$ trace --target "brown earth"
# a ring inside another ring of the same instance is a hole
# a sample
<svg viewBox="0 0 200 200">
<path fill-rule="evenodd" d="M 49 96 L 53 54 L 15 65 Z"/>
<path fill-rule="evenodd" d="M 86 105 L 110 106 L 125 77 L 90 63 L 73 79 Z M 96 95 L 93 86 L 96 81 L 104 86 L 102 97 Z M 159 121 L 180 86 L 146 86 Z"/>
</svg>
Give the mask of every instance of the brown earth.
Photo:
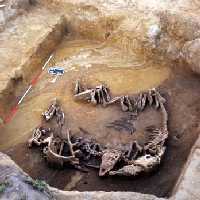
<svg viewBox="0 0 200 200">
<path fill-rule="evenodd" d="M 199 77 L 188 70 L 187 64 L 176 61 L 172 63 L 169 55 L 161 59 L 152 54 L 152 48 L 148 53 L 148 47 L 144 47 L 142 39 L 143 32 L 147 31 L 148 25 L 158 21 L 150 13 L 147 20 L 141 10 L 133 14 L 132 18 L 121 23 L 121 14 L 127 9 L 126 5 L 120 13 L 114 2 L 110 8 L 108 3 L 108 7 L 97 9 L 80 4 L 77 10 L 73 4 L 65 10 L 70 12 L 65 15 L 70 33 L 62 41 L 53 52 L 54 58 L 48 66 L 58 65 L 65 68 L 65 74 L 57 79 L 56 83 L 51 83 L 53 77 L 48 74 L 46 69 L 42 74 L 37 84 L 31 91 L 10 123 L 1 127 L 1 133 L 0 150 L 9 155 L 26 172 L 34 178 L 43 179 L 52 186 L 66 190 L 93 191 L 134 191 L 144 193 L 154 194 L 161 197 L 170 195 L 175 184 L 188 157 L 190 150 L 198 135 L 199 127 L 198 123 L 199 115 Z M 128 130 L 119 131 L 106 128 L 107 123 L 124 118 L 127 119 L 129 114 L 121 112 L 120 107 L 113 106 L 106 108 L 96 107 L 73 100 L 73 89 L 76 79 L 81 79 L 83 84 L 94 87 L 99 84 L 106 84 L 111 90 L 113 96 L 125 94 L 133 94 L 157 86 L 167 101 L 167 110 L 169 114 L 169 138 L 167 142 L 167 151 L 158 170 L 151 174 L 128 178 L 111 177 L 99 178 L 96 170 L 92 170 L 87 173 L 83 173 L 70 168 L 60 169 L 51 169 L 46 165 L 39 149 L 28 149 L 26 142 L 30 136 L 33 129 L 41 123 L 41 113 L 55 96 L 59 99 L 66 114 L 67 125 L 74 134 L 84 135 L 86 133 L 102 143 L 114 146 L 129 142 L 134 139 L 143 140 L 143 130 L 146 125 L 159 124 L 159 115 L 155 112 L 148 110 L 140 116 L 135 125 L 137 130 L 132 136 Z M 24 48 L 20 48 L 20 31 L 7 43 L 5 38 L 12 36 L 12 31 L 2 33 L 4 40 L 3 47 L 10 43 L 2 58 L 2 77 L 9 77 L 10 70 L 15 70 L 20 56 L 27 59 L 27 49 L 37 41 L 36 33 L 42 34 L 42 30 L 51 27 L 47 22 L 49 17 L 54 24 L 54 15 L 59 13 L 55 9 L 53 13 L 48 10 L 39 8 L 34 11 L 29 19 L 24 15 L 20 25 L 18 18 L 13 24 L 21 30 L 28 33 L 24 39 Z M 25 62 L 23 73 L 26 84 L 21 83 L 19 88 L 11 87 L 15 94 L 8 99 L 5 98 L 1 104 L 8 106 L 21 97 L 26 85 L 35 74 L 34 69 L 44 62 L 45 58 L 48 54 L 48 42 L 46 42 L 45 55 L 39 53 L 44 49 L 40 47 L 34 58 Z M 172 25 L 168 32 L 164 32 L 157 50 L 162 54 L 168 47 L 162 46 L 169 39 L 167 34 L 174 39 L 170 44 L 174 49 L 176 31 Z M 182 37 L 187 33 L 179 31 L 178 53 L 184 41 Z M 50 41 L 52 51 L 57 43 L 62 39 L 56 37 L 56 41 Z M 33 27 L 22 26 L 37 18 Z M 106 40 L 104 31 L 111 33 L 111 39 Z M 142 21 L 142 25 L 137 30 L 134 25 L 138 21 Z M 104 19 L 103 12 L 114 16 Z M 152 59 L 146 59 L 143 53 L 152 55 Z M 9 69 L 5 76 L 3 72 L 9 64 Z M 17 53 L 9 53 L 14 46 Z M 3 109 L 5 115 L 9 109 Z M 168 19 L 171 24 L 173 17 Z M 176 57 L 173 51 L 169 52 Z M 125 14 L 130 15 L 131 10 Z M 38 21 L 43 20 L 44 25 Z M 134 38 L 137 31 L 136 42 Z M 180 18 L 180 13 L 175 20 Z M 139 48 L 137 43 L 142 43 Z M 90 17 L 95 21 L 89 21 Z M 13 61 L 16 65 L 11 65 Z M 12 60 L 9 59 L 12 54 Z M 112 10 L 111 14 L 108 9 Z M 41 33 L 36 30 L 40 29 Z"/>
</svg>

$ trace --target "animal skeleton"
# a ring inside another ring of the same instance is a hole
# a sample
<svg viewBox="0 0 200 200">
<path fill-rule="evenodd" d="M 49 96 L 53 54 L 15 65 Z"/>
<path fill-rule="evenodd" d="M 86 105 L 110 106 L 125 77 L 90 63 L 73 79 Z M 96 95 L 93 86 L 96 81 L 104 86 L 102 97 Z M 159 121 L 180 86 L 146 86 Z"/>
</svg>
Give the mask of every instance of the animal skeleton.
<svg viewBox="0 0 200 200">
<path fill-rule="evenodd" d="M 116 103 L 120 103 L 122 111 L 126 111 L 133 112 L 137 115 L 141 112 L 148 106 L 153 106 L 156 110 L 161 111 L 162 116 L 161 127 L 157 128 L 152 126 L 146 128 L 146 132 L 148 132 L 148 142 L 141 146 L 135 141 L 132 142 L 128 151 L 125 151 L 117 149 L 106 149 L 96 142 L 79 137 L 77 138 L 70 138 L 69 129 L 65 133 L 62 128 L 65 122 L 65 117 L 64 113 L 56 100 L 51 104 L 47 110 L 42 114 L 46 121 L 50 120 L 55 116 L 58 125 L 61 129 L 58 135 L 51 133 L 51 135 L 47 137 L 47 133 L 50 133 L 50 129 L 37 128 L 34 130 L 32 138 L 28 142 L 30 147 L 35 143 L 38 147 L 42 144 L 47 145 L 43 150 L 47 160 L 50 163 L 58 164 L 62 166 L 66 163 L 79 167 L 81 159 L 87 165 L 92 158 L 97 159 L 101 159 L 101 162 L 99 172 L 99 176 L 111 175 L 111 176 L 115 175 L 134 176 L 142 172 L 148 172 L 154 169 L 160 163 L 166 148 L 165 146 L 165 142 L 168 137 L 168 126 L 167 128 L 168 115 L 164 105 L 165 100 L 155 88 L 149 90 L 141 93 L 137 96 L 130 97 L 128 95 L 111 98 L 108 88 L 103 85 L 96 86 L 94 89 L 84 89 L 78 80 L 75 87 L 74 95 L 75 99 L 88 101 L 95 105 L 100 104 L 105 106 Z M 120 169 L 118 163 L 123 164 Z M 99 168 L 96 164 L 94 167 Z M 66 155 L 66 148 L 68 153 Z"/>
</svg>

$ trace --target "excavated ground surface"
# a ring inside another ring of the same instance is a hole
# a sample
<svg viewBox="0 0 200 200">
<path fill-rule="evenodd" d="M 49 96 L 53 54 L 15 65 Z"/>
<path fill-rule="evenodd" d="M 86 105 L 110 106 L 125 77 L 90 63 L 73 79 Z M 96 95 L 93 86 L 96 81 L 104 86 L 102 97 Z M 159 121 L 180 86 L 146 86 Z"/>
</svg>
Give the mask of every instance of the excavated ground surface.
<svg viewBox="0 0 200 200">
<path fill-rule="evenodd" d="M 40 80 L 21 106 L 15 117 L 10 123 L 3 128 L 1 138 L 1 150 L 9 155 L 29 174 L 33 177 L 43 179 L 53 186 L 67 190 L 92 191 L 100 190 L 107 191 L 134 191 L 154 194 L 158 196 L 168 196 L 170 193 L 178 177 L 192 145 L 197 137 L 197 131 L 198 127 L 197 120 L 199 116 L 198 111 L 198 95 L 199 91 L 198 86 L 200 81 L 194 74 L 171 68 L 171 69 L 164 65 L 159 65 L 151 63 L 143 63 L 142 68 L 137 66 L 142 63 L 139 58 L 127 62 L 123 62 L 123 58 L 118 58 L 119 50 L 110 47 L 102 46 L 99 43 L 86 40 L 73 40 L 66 37 L 58 47 L 54 54 L 55 56 L 49 66 L 54 64 L 66 67 L 66 73 L 57 79 L 56 83 L 49 82 L 55 77 L 50 76 L 47 71 L 43 72 Z M 31 134 L 31 130 L 41 123 L 41 114 L 55 96 L 61 100 L 61 104 L 66 114 L 67 126 L 71 129 L 73 134 L 90 136 L 94 138 L 99 142 L 113 146 L 123 143 L 127 143 L 132 139 L 137 139 L 142 142 L 144 136 L 142 132 L 147 125 L 159 125 L 159 114 L 153 110 L 148 110 L 141 114 L 135 124 L 136 132 L 131 135 L 129 130 L 125 129 L 120 130 L 112 129 L 106 127 L 109 123 L 115 120 L 122 120 L 125 124 L 130 118 L 130 114 L 122 112 L 118 106 L 113 106 L 106 108 L 99 106 L 95 107 L 86 103 L 79 102 L 75 102 L 73 98 L 73 91 L 74 83 L 77 78 L 81 78 L 84 85 L 94 86 L 101 83 L 106 84 L 111 90 L 113 96 L 124 94 L 133 94 L 145 89 L 159 86 L 161 93 L 167 98 L 167 109 L 169 113 L 169 139 L 167 147 L 167 151 L 161 166 L 157 171 L 150 175 L 146 175 L 135 178 L 123 178 L 115 177 L 99 178 L 97 170 L 92 170 L 87 173 L 80 172 L 75 170 L 66 168 L 62 170 L 48 168 L 38 149 L 28 149 L 26 141 Z M 131 62 L 136 65 L 131 67 Z"/>
<path fill-rule="evenodd" d="M 64 75 L 58 78 L 55 83 L 51 83 L 54 77 L 50 76 L 46 69 L 42 74 L 38 83 L 20 106 L 18 111 L 10 123 L 1 127 L 1 131 L 0 150 L 11 156 L 14 161 L 32 177 L 46 180 L 52 186 L 66 190 L 93 191 L 134 191 L 144 193 L 154 194 L 158 196 L 169 196 L 180 174 L 192 146 L 197 138 L 199 129 L 198 125 L 199 113 L 199 88 L 200 82 L 198 76 L 189 71 L 184 65 L 179 66 L 176 62 L 172 64 L 167 62 L 155 60 L 144 60 L 142 55 L 131 55 L 122 48 L 112 46 L 109 42 L 105 43 L 84 39 L 81 37 L 66 36 L 54 52 L 54 57 L 49 66 L 58 65 L 64 67 L 66 71 Z M 41 156 L 41 152 L 37 148 L 33 149 L 27 149 L 27 140 L 31 135 L 31 131 L 41 123 L 41 114 L 47 107 L 52 99 L 55 97 L 59 98 L 66 115 L 67 126 L 71 129 L 73 134 L 90 136 L 95 138 L 98 142 L 112 146 L 118 146 L 124 143 L 128 143 L 132 139 L 136 139 L 142 142 L 144 138 L 143 131 L 146 126 L 154 124 L 159 125 L 159 121 L 160 117 L 158 113 L 151 110 L 147 110 L 139 116 L 139 119 L 133 124 L 137 130 L 131 135 L 129 129 L 123 127 L 120 131 L 113 128 L 108 128 L 107 125 L 116 120 L 121 120 L 125 124 L 130 118 L 130 113 L 123 113 L 117 106 L 113 106 L 106 108 L 99 106 L 95 107 L 89 104 L 80 102 L 75 102 L 73 98 L 73 89 L 76 79 L 80 79 L 84 85 L 93 87 L 99 84 L 106 84 L 110 89 L 113 96 L 125 94 L 135 94 L 141 91 L 154 87 L 158 87 L 163 95 L 167 100 L 167 110 L 169 114 L 169 138 L 167 144 L 167 150 L 162 163 L 158 170 L 149 175 L 142 175 L 136 178 L 108 177 L 102 178 L 98 177 L 98 171 L 90 169 L 89 173 L 85 173 L 71 169 L 52 169 L 48 167 Z M 22 95 L 21 90 L 14 95 L 18 98 Z M 85 31 L 83 35 L 87 33 L 86 29 L 87 25 L 82 27 Z M 92 9 L 92 13 L 97 11 Z M 93 39 L 98 36 L 94 35 Z M 37 31 L 37 26 L 34 26 Z"/>
</svg>

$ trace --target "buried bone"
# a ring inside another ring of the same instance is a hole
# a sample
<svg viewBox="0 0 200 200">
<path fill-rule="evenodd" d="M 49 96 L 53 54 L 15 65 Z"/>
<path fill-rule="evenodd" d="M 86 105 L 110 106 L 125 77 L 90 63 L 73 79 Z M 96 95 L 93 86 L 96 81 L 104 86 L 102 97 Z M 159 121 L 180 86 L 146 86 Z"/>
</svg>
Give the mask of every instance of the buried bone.
<svg viewBox="0 0 200 200">
<path fill-rule="evenodd" d="M 104 151 L 103 150 L 102 161 L 100 166 L 99 175 L 100 176 L 104 176 L 112 170 L 120 159 L 122 158 L 122 152 L 119 150 L 112 149 L 108 149 Z"/>
<path fill-rule="evenodd" d="M 79 154 L 81 163 L 85 166 L 94 168 L 99 169 L 101 161 L 102 152 L 104 148 L 103 146 L 90 139 L 83 138 L 81 137 L 77 137 L 79 138 L 74 138 L 75 146 L 80 150 L 81 154 Z"/>
<path fill-rule="evenodd" d="M 162 127 L 158 129 L 153 129 L 150 133 L 149 137 L 149 141 L 145 144 L 144 149 L 145 152 L 149 152 L 149 153 L 154 155 L 157 154 L 164 145 L 165 142 L 168 137 L 168 133 L 167 129 L 164 128 L 166 127 Z"/>
<path fill-rule="evenodd" d="M 56 165 L 60 165 L 62 168 L 64 164 L 65 163 L 73 165 L 79 165 L 79 160 L 76 156 L 79 152 L 79 150 L 75 150 L 73 149 L 73 145 L 71 142 L 69 134 L 69 131 L 67 131 L 67 137 L 65 140 L 58 137 L 54 138 L 52 134 L 52 136 L 50 136 L 50 141 L 48 145 L 43 151 L 45 155 L 46 159 L 48 163 Z M 65 148 L 69 149 L 68 150 L 68 154 L 67 155 L 63 155 L 64 149 Z"/>
<path fill-rule="evenodd" d="M 56 98 L 44 113 L 42 113 L 42 115 L 46 121 L 47 121 L 51 120 L 54 116 L 56 117 L 56 121 L 58 125 L 62 127 L 64 124 L 65 119 L 65 115 L 63 111 L 59 105 L 57 100 Z"/>
<path fill-rule="evenodd" d="M 121 107 L 124 112 L 128 111 L 137 113 L 138 112 L 142 112 L 145 108 L 147 105 L 151 106 L 154 104 L 156 109 L 159 109 L 161 104 L 165 103 L 165 100 L 155 88 L 149 90 L 144 92 L 141 92 L 137 97 L 133 99 L 131 98 L 127 95 L 123 96 L 115 97 L 112 100 L 107 87 L 106 89 L 104 85 L 97 86 L 93 89 L 87 89 L 83 91 L 82 92 L 81 86 L 79 81 L 77 81 L 75 88 L 75 94 L 74 96 L 75 100 L 81 100 L 88 101 L 95 105 L 100 104 L 104 105 L 105 106 L 113 104 L 120 102 Z"/>
<path fill-rule="evenodd" d="M 42 113 L 42 115 L 46 121 L 48 121 L 53 118 L 56 113 L 57 108 L 58 104 L 57 100 L 55 98 L 52 103 L 44 113 Z"/>
<path fill-rule="evenodd" d="M 59 107 L 57 107 L 56 110 L 56 120 L 57 124 L 61 127 L 64 125 L 65 119 L 65 115 L 61 108 Z"/>
<path fill-rule="evenodd" d="M 139 145 L 137 141 L 133 141 L 135 142 L 132 142 L 128 151 L 125 155 L 125 160 L 126 158 L 128 163 L 130 161 L 131 159 L 131 161 L 135 159 L 138 155 L 139 154 L 141 153 L 143 148 Z"/>
<path fill-rule="evenodd" d="M 76 95 L 84 91 L 84 89 L 81 85 L 79 80 L 77 80 L 75 85 L 74 94 Z"/>
<path fill-rule="evenodd" d="M 46 140 L 42 137 L 44 136 L 52 130 L 49 128 L 38 127 L 34 129 L 33 132 L 32 136 L 28 141 L 28 146 L 31 147 L 35 144 L 35 145 L 40 146 L 41 144 L 45 144 L 46 142 Z"/>
<path fill-rule="evenodd" d="M 114 101 L 110 100 L 112 101 L 112 103 L 116 103 L 120 98 L 120 103 L 122 110 L 123 111 L 136 112 L 134 113 L 142 112 L 145 108 L 147 105 L 151 106 L 154 104 L 156 109 L 159 109 L 161 105 L 161 104 L 165 103 L 165 100 L 155 88 L 151 89 L 146 92 L 141 92 L 136 98 L 132 99 L 128 96 L 123 96 L 118 98 L 114 98 Z M 107 103 L 110 104 L 112 104 L 111 103 Z"/>
<path fill-rule="evenodd" d="M 159 101 L 161 96 L 159 94 L 155 89 L 149 90 L 148 92 L 144 92 L 140 93 L 138 97 L 136 99 L 130 100 L 132 99 L 128 96 L 114 97 L 112 100 L 107 88 L 103 85 L 96 86 L 94 89 L 87 89 L 81 92 L 81 86 L 79 81 L 77 81 L 75 88 L 75 94 L 74 96 L 75 100 L 79 100 L 88 101 L 95 105 L 99 104 L 103 104 L 104 106 L 113 104 L 118 102 L 119 101 L 123 112 L 124 111 L 131 111 L 129 112 L 140 110 L 138 111 L 143 111 L 149 100 L 150 107 L 153 103 L 153 99 L 157 99 L 154 101 L 156 104 L 157 109 L 159 106 Z"/>
<path fill-rule="evenodd" d="M 80 170 L 82 164 L 85 166 L 93 167 L 97 169 L 99 168 L 99 176 L 112 175 L 134 176 L 142 172 L 151 172 L 156 166 L 160 164 L 163 155 L 165 151 L 165 142 L 168 137 L 168 131 L 167 126 L 168 116 L 164 106 L 165 100 L 156 89 L 152 89 L 133 97 L 125 96 L 116 97 L 111 99 L 108 88 L 102 85 L 97 86 L 93 89 L 87 89 L 85 90 L 81 87 L 80 82 L 77 82 L 74 93 L 74 99 L 88 101 L 96 106 L 97 104 L 108 105 L 118 103 L 123 111 L 135 112 L 137 116 L 148 106 L 152 106 L 162 113 L 162 123 L 161 127 L 147 127 L 145 132 L 148 132 L 148 140 L 142 147 L 135 141 L 130 142 L 130 146 L 128 150 L 120 149 L 106 149 L 102 146 L 94 141 L 83 138 L 78 138 L 74 136 L 70 137 L 69 130 L 65 131 L 63 127 L 65 123 L 65 114 L 58 104 L 56 100 L 51 104 L 47 111 L 42 114 L 47 122 L 54 117 L 60 129 L 59 134 L 51 133 L 51 136 L 44 134 L 40 128 L 36 129 L 32 137 L 29 141 L 30 148 L 33 144 L 44 147 L 43 152 L 45 155 L 47 162 L 54 165 L 55 164 L 61 166 L 65 164 L 71 165 Z"/>
<path fill-rule="evenodd" d="M 114 176 L 112 175 L 125 176 L 135 176 L 142 172 L 148 172 L 152 171 L 155 167 L 159 165 L 161 161 L 161 159 L 165 151 L 165 147 L 163 147 L 159 153 L 158 155 L 153 156 L 149 154 L 145 154 L 145 155 L 138 158 L 131 163 L 133 164 L 127 165 L 126 165 L 120 169 L 115 171 L 111 171 L 110 170 L 109 175 Z"/>
<path fill-rule="evenodd" d="M 82 86 L 81 86 L 79 81 L 77 81 L 75 88 L 75 94 L 74 96 L 75 100 L 79 100 L 88 101 L 95 105 L 97 104 L 101 104 L 105 106 L 106 106 L 108 102 L 109 102 L 111 98 L 109 93 L 108 88 L 103 85 L 96 86 L 94 89 L 87 89 L 82 91 Z"/>
</svg>

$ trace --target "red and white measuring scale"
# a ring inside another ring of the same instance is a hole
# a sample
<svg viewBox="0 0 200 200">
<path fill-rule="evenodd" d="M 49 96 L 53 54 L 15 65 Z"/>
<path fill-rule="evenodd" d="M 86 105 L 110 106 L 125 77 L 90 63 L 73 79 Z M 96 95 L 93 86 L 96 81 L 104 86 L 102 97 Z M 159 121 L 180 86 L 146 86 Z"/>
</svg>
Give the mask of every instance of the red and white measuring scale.
<svg viewBox="0 0 200 200">
<path fill-rule="evenodd" d="M 18 107 L 22 102 L 24 99 L 28 94 L 31 90 L 34 85 L 38 82 L 40 76 L 45 69 L 52 58 L 53 56 L 53 55 L 52 53 L 45 63 L 42 68 L 42 69 L 38 75 L 34 78 L 33 79 L 31 82 L 31 83 L 27 89 L 24 93 L 22 97 L 19 100 L 16 105 L 12 107 L 11 111 L 9 113 L 5 118 L 4 122 L 5 124 L 10 122 L 11 120 L 14 116 L 18 109 Z"/>
</svg>

